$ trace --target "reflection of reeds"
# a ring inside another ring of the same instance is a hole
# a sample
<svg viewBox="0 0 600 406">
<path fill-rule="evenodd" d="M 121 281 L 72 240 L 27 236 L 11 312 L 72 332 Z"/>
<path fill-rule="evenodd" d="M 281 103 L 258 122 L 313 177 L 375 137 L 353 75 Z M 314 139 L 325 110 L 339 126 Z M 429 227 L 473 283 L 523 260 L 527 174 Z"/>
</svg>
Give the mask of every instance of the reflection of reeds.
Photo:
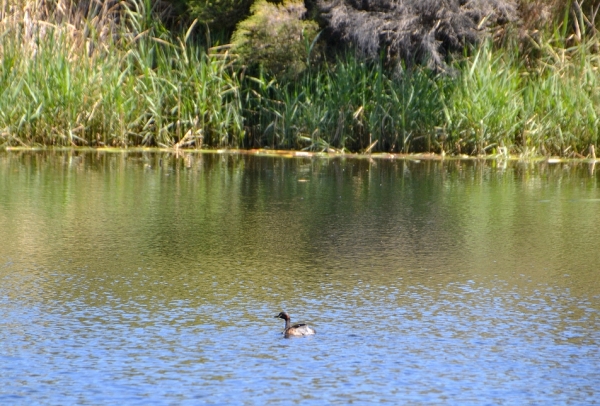
<svg viewBox="0 0 600 406">
<path fill-rule="evenodd" d="M 238 80 L 230 68 L 232 57 L 225 52 L 205 51 L 189 41 L 191 31 L 176 39 L 153 19 L 149 1 L 111 2 L 90 2 L 86 8 L 72 6 L 71 2 L 59 1 L 53 9 L 38 7 L 38 2 L 2 3 L 0 27 L 0 88 L 5 89 L 0 96 L 0 145 L 164 145 L 199 146 L 203 141 L 213 145 L 230 145 L 243 136 Z"/>
</svg>

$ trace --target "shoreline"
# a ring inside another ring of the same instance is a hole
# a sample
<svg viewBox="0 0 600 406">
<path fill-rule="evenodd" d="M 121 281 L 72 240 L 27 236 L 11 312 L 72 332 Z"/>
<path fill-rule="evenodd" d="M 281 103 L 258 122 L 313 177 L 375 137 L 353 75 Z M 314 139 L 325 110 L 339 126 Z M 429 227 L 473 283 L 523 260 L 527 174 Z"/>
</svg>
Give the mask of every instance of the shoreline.
<svg viewBox="0 0 600 406">
<path fill-rule="evenodd" d="M 320 152 L 289 150 L 255 149 L 190 149 L 155 147 L 132 147 L 128 148 L 106 147 L 25 147 L 7 147 L 0 150 L 7 152 L 70 152 L 135 153 L 169 153 L 177 155 L 184 154 L 214 154 L 247 155 L 270 157 L 293 158 L 320 158 L 329 159 L 333 158 L 356 159 L 391 160 L 414 161 L 412 162 L 428 161 L 485 161 L 508 162 L 545 163 L 551 164 L 566 163 L 582 163 L 593 164 L 600 163 L 600 159 L 584 157 L 580 158 L 567 158 L 556 156 L 538 156 L 526 157 L 515 155 L 506 155 L 500 154 L 480 156 L 435 154 L 437 153 L 386 153 L 382 152 L 372 153 L 356 153 L 342 152 L 337 150 Z"/>
</svg>

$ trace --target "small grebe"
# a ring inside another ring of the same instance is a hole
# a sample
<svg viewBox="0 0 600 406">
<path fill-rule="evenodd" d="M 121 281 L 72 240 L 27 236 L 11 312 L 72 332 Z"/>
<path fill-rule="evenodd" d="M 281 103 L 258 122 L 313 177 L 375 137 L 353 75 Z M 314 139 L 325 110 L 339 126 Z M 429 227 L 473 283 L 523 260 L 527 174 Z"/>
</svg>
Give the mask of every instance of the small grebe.
<svg viewBox="0 0 600 406">
<path fill-rule="evenodd" d="M 292 326 L 290 324 L 290 316 L 285 312 L 281 312 L 274 318 L 280 318 L 285 320 L 285 329 L 283 333 L 286 338 L 293 336 L 297 336 L 314 335 L 317 331 L 305 324 L 296 324 Z"/>
</svg>

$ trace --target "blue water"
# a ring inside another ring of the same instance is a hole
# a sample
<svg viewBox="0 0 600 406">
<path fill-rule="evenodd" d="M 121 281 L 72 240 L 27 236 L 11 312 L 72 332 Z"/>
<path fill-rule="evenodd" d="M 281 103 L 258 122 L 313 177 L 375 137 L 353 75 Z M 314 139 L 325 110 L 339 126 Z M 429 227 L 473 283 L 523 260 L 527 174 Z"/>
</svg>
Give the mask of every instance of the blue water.
<svg viewBox="0 0 600 406">
<path fill-rule="evenodd" d="M 600 254 L 597 229 L 600 218 L 599 176 L 585 165 L 567 165 L 495 168 L 490 164 L 271 158 L 211 155 L 177 158 L 164 154 L 75 154 L 25 153 L 0 156 L 0 404 L 351 404 L 382 402 L 408 404 L 598 404 L 600 383 Z M 318 330 L 314 337 L 284 339 L 281 334 L 284 321 L 274 318 L 282 309 Z"/>
</svg>

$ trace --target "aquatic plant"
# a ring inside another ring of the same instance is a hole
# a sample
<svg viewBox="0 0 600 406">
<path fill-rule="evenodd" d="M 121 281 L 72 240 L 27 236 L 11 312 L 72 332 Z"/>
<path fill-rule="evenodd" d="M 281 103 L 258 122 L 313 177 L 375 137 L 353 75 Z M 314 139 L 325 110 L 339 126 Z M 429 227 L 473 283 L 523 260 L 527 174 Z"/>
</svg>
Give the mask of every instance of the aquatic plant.
<svg viewBox="0 0 600 406">
<path fill-rule="evenodd" d="M 407 71 L 400 77 L 395 77 L 385 70 L 382 62 L 372 63 L 349 54 L 332 64 L 326 64 L 307 73 L 301 82 L 282 84 L 263 75 L 252 79 L 252 87 L 247 97 L 249 122 L 254 125 L 251 135 L 256 145 L 265 144 L 275 148 L 302 148 L 311 150 L 400 151 L 409 152 L 413 144 L 434 131 L 434 125 L 441 120 L 441 98 L 436 96 L 437 86 L 434 74 L 423 69 Z"/>
<path fill-rule="evenodd" d="M 591 156 L 599 144 L 600 84 L 599 35 L 593 6 L 588 16 L 581 1 L 573 1 L 571 7 L 551 2 L 562 14 L 548 30 L 536 29 L 548 16 L 531 17 L 531 25 L 505 31 L 502 41 L 490 39 L 464 48 L 461 54 L 446 57 L 444 69 L 400 63 L 393 68 L 385 51 L 364 59 L 364 50 L 319 54 L 310 40 L 317 27 L 301 18 L 302 5 L 294 3 L 295 14 L 280 6 L 259 2 L 263 16 L 273 9 L 289 13 L 282 32 L 265 30 L 252 18 L 242 25 L 236 51 L 229 45 L 206 47 L 199 44 L 196 32 L 200 23 L 195 21 L 182 32 L 169 32 L 156 16 L 166 11 L 164 3 L 148 0 L 93 2 L 43 2 L 22 0 L 0 3 L 0 146 L 88 146 L 241 147 L 294 148 L 316 151 L 409 152 L 431 152 L 474 155 L 517 154 L 525 157 L 537 154 L 579 157 Z M 259 53 L 261 45 L 277 42 L 284 37 L 288 53 L 282 49 Z M 256 62 L 257 69 L 245 69 L 243 62 Z M 294 64 L 284 63 L 289 55 L 294 55 Z M 249 40 L 255 34 L 262 39 L 256 43 Z M 320 63 L 312 63 L 318 53 Z"/>
<path fill-rule="evenodd" d="M 585 157 L 589 154 L 590 146 L 598 147 L 600 103 L 600 58 L 597 52 L 600 47 L 598 32 L 588 33 L 584 27 L 590 27 L 582 14 L 572 13 L 579 22 L 573 23 L 565 13 L 565 19 L 551 30 L 540 32 L 535 37 L 529 37 L 529 48 L 523 49 L 523 43 L 513 39 L 497 47 L 488 41 L 463 58 L 456 60 L 453 66 L 458 73 L 458 80 L 452 82 L 449 93 L 445 95 L 445 122 L 443 126 L 456 152 L 469 153 L 483 155 L 493 153 L 499 148 L 507 148 L 510 152 L 526 156 L 533 154 Z M 578 37 L 573 34 L 566 38 L 567 26 L 580 26 Z"/>
<path fill-rule="evenodd" d="M 97 145 L 200 146 L 203 142 L 215 146 L 236 144 L 244 134 L 239 95 L 239 80 L 230 66 L 232 58 L 228 53 L 205 50 L 189 41 L 193 26 L 181 37 L 173 37 L 159 23 L 152 19 L 149 0 L 88 9 L 85 17 L 70 17 L 77 24 L 50 24 L 39 15 L 34 19 L 25 8 L 0 21 L 0 88 L 5 90 L 0 94 L 0 145 Z"/>
</svg>

